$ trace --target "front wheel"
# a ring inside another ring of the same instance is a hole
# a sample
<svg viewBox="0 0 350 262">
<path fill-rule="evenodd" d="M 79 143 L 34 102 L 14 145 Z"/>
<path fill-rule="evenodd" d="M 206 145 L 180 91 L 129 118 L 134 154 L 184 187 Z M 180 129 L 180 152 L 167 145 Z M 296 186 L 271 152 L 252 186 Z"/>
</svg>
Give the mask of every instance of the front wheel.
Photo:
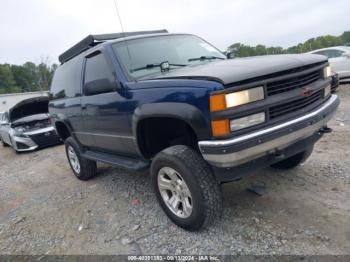
<svg viewBox="0 0 350 262">
<path fill-rule="evenodd" d="M 270 166 L 277 169 L 285 170 L 294 168 L 304 162 L 311 154 L 313 150 L 313 146 L 312 146 L 306 150 L 288 158 L 276 163 Z"/>
<path fill-rule="evenodd" d="M 97 172 L 97 168 L 96 161 L 93 161 L 82 157 L 80 147 L 78 143 L 71 137 L 70 137 L 65 140 L 65 146 L 67 158 L 73 172 L 78 179 L 83 180 L 87 180 L 95 176 Z"/>
<path fill-rule="evenodd" d="M 8 147 L 9 145 L 5 143 L 3 139 L 1 139 L 2 145 L 4 147 Z"/>
<path fill-rule="evenodd" d="M 151 168 L 152 182 L 158 200 L 162 208 L 168 217 L 177 225 L 187 230 L 194 231 L 202 229 L 209 225 L 221 214 L 222 208 L 222 195 L 220 186 L 215 179 L 211 170 L 207 163 L 203 160 L 199 154 L 187 146 L 177 145 L 168 148 L 158 153 L 152 162 Z"/>
</svg>

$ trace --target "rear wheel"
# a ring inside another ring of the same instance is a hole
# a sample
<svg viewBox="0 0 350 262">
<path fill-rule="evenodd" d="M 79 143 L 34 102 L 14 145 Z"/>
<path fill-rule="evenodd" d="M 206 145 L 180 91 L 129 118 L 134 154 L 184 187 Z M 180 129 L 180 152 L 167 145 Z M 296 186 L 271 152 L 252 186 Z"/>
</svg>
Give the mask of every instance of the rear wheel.
<svg viewBox="0 0 350 262">
<path fill-rule="evenodd" d="M 210 168 L 197 152 L 186 146 L 178 145 L 166 149 L 157 154 L 152 163 L 151 169 L 152 183 L 158 200 L 161 206 L 169 218 L 177 225 L 187 230 L 194 231 L 202 229 L 209 225 L 221 214 L 222 208 L 222 195 L 220 186 L 215 179 Z"/>
<path fill-rule="evenodd" d="M 71 137 L 70 137 L 65 140 L 65 145 L 67 158 L 73 172 L 78 179 L 83 180 L 87 180 L 95 176 L 97 172 L 97 168 L 96 161 L 94 161 L 87 159 L 83 157 L 82 156 L 79 144 Z"/>
<path fill-rule="evenodd" d="M 311 154 L 313 150 L 313 146 L 310 147 L 310 148 L 306 150 L 288 158 L 276 163 L 270 166 L 277 169 L 285 170 L 294 168 L 304 162 Z"/>
</svg>

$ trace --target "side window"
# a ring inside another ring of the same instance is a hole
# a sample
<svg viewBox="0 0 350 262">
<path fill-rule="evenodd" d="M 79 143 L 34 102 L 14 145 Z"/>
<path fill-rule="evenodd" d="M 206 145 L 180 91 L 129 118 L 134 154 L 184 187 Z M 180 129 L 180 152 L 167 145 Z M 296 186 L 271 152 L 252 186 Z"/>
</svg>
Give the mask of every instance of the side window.
<svg viewBox="0 0 350 262">
<path fill-rule="evenodd" d="M 344 52 L 340 50 L 332 49 L 330 49 L 328 53 L 329 54 L 328 57 L 331 58 L 336 58 L 342 56 L 342 55 Z"/>
<path fill-rule="evenodd" d="M 327 56 L 329 58 L 333 58 L 340 57 L 343 53 L 344 52 L 339 50 L 333 49 L 327 49 L 329 50 L 318 51 L 320 52 L 315 52 L 315 54 L 318 54 Z"/>
<path fill-rule="evenodd" d="M 87 57 L 86 61 L 84 79 L 84 93 L 88 95 L 110 92 L 114 91 L 116 86 L 115 77 L 112 70 L 111 66 L 110 66 L 102 53 L 99 53 L 91 57 Z"/>
<path fill-rule="evenodd" d="M 72 59 L 60 66 L 55 72 L 51 86 L 50 91 L 50 99 L 56 99 L 67 98 L 79 96 L 81 95 L 81 76 L 83 59 L 82 55 Z"/>
<path fill-rule="evenodd" d="M 312 53 L 315 54 L 327 56 L 325 52 L 326 51 L 320 51 Z"/>
</svg>

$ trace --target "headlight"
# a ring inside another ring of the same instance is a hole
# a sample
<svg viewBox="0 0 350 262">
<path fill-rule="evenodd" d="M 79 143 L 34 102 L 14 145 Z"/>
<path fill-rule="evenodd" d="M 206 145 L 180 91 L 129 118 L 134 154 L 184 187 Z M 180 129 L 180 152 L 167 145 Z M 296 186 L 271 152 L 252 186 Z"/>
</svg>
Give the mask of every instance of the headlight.
<svg viewBox="0 0 350 262">
<path fill-rule="evenodd" d="M 227 94 L 212 95 L 210 98 L 210 108 L 211 112 L 222 110 L 233 107 L 257 101 L 264 99 L 264 90 L 262 86 L 231 93 Z"/>
<path fill-rule="evenodd" d="M 22 133 L 14 133 L 13 135 L 17 137 L 26 138 L 28 138 L 28 136 Z"/>
<path fill-rule="evenodd" d="M 230 130 L 233 131 L 239 130 L 245 128 L 260 124 L 265 122 L 265 113 L 263 112 L 255 114 L 236 119 L 230 121 Z"/>
<path fill-rule="evenodd" d="M 331 92 L 331 87 L 329 84 L 325 89 L 325 97 L 327 97 Z"/>
<path fill-rule="evenodd" d="M 22 133 L 26 130 L 24 128 L 20 127 L 16 128 L 15 127 L 15 131 L 19 133 Z"/>
<path fill-rule="evenodd" d="M 22 128 L 16 128 L 14 134 L 13 132 L 13 136 L 22 137 L 24 138 L 29 137 L 23 133 L 24 129 Z"/>
<path fill-rule="evenodd" d="M 323 72 L 324 76 L 325 79 L 330 77 L 332 73 L 331 71 L 331 67 L 330 66 L 326 66 L 328 67 L 325 67 Z"/>
</svg>

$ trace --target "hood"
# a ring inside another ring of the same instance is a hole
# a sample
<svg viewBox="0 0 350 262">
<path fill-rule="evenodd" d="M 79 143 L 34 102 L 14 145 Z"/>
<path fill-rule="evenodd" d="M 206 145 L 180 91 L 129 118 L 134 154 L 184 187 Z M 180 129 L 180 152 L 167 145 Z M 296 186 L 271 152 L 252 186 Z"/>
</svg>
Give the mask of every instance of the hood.
<svg viewBox="0 0 350 262">
<path fill-rule="evenodd" d="M 48 106 L 49 98 L 46 96 L 41 96 L 39 97 L 29 98 L 18 103 L 9 110 L 9 116 L 10 122 L 13 122 L 21 118 L 22 118 L 33 115 L 40 114 L 48 114 Z"/>
<path fill-rule="evenodd" d="M 298 54 L 296 55 L 273 55 L 231 59 L 213 62 L 209 62 L 205 64 L 201 65 L 188 66 L 155 76 L 151 77 L 151 79 L 175 78 L 188 79 L 205 79 L 219 82 L 225 85 L 228 84 L 275 73 L 321 62 L 327 62 L 327 60 L 324 56 L 309 54 Z"/>
<path fill-rule="evenodd" d="M 34 114 L 36 115 L 27 116 L 16 120 L 11 123 L 16 126 L 19 125 L 23 125 L 24 123 L 28 123 L 36 121 L 48 120 L 49 118 L 49 114 Z"/>
</svg>

